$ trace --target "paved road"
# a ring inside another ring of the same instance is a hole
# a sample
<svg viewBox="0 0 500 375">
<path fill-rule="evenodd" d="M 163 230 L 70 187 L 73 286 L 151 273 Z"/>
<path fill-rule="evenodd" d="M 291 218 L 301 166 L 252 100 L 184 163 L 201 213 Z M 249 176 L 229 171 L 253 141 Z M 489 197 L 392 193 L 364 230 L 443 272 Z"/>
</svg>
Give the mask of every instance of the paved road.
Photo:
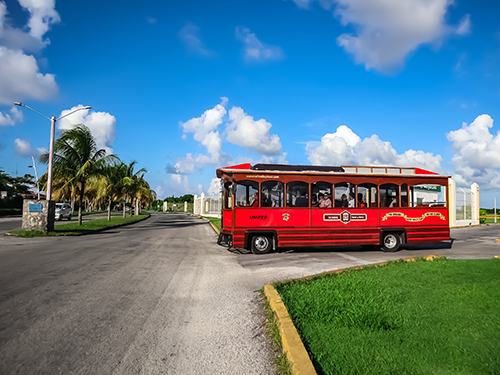
<svg viewBox="0 0 500 375">
<path fill-rule="evenodd" d="M 19 239 L 10 237 L 0 237 L 0 374 L 270 374 L 274 373 L 272 350 L 265 336 L 259 297 L 255 291 L 270 281 L 303 276 L 343 267 L 417 255 L 442 254 L 452 257 L 488 258 L 500 252 L 500 244 L 494 244 L 494 239 L 500 237 L 499 227 L 470 228 L 451 231 L 455 241 L 451 249 L 449 244 L 416 246 L 391 254 L 375 251 L 367 252 L 355 247 L 299 250 L 284 249 L 261 257 L 234 250 L 230 251 L 215 244 L 216 237 L 209 225 L 201 219 L 180 214 L 154 214 L 150 219 L 134 225 L 84 237 Z"/>
<path fill-rule="evenodd" d="M 21 229 L 22 225 L 22 217 L 0 217 L 0 236 L 7 232 L 18 229 Z M 107 213 L 100 213 L 98 214 L 91 214 L 83 216 L 83 222 L 87 221 L 92 220 L 103 218 L 107 218 Z M 66 224 L 71 221 L 66 220 L 56 221 L 54 225 Z M 112 216 L 122 216 L 122 211 L 112 211 Z M 79 217 L 75 216 L 72 219 L 72 221 L 77 221 Z"/>
</svg>

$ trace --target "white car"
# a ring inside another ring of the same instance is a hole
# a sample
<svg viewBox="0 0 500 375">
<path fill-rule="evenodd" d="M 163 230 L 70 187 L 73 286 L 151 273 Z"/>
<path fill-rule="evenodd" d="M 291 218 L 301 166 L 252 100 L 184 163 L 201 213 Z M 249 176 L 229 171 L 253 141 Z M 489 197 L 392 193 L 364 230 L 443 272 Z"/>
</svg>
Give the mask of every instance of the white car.
<svg viewBox="0 0 500 375">
<path fill-rule="evenodd" d="M 55 220 L 61 220 L 64 218 L 68 219 L 66 220 L 71 220 L 73 213 L 73 211 L 70 204 L 66 203 L 56 203 L 55 208 Z"/>
</svg>

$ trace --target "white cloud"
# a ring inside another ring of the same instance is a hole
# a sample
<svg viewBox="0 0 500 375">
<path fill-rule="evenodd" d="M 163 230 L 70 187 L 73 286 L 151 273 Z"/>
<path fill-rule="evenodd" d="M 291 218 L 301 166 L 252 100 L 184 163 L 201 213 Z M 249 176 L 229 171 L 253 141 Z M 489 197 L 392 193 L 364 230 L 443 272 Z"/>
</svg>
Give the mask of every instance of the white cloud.
<svg viewBox="0 0 500 375">
<path fill-rule="evenodd" d="M 116 118 L 107 112 L 98 112 L 87 110 L 81 110 L 57 122 L 59 130 L 74 128 L 75 125 L 82 124 L 87 125 L 96 139 L 97 146 L 99 149 L 104 148 L 108 154 L 113 154 L 113 143 L 116 139 Z M 63 116 L 78 108 L 82 108 L 84 105 L 79 105 L 67 110 L 62 111 L 59 117 Z"/>
<path fill-rule="evenodd" d="M 180 39 L 189 51 L 203 56 L 208 56 L 212 55 L 212 52 L 206 49 L 199 36 L 199 27 L 191 23 L 187 23 L 179 32 L 178 35 Z"/>
<path fill-rule="evenodd" d="M 474 182 L 478 183 L 481 187 L 486 189 L 495 188 L 500 188 L 500 131 L 497 131 L 496 136 L 490 133 L 490 130 L 493 126 L 493 120 L 487 113 L 479 116 L 469 125 L 463 123 L 462 128 L 447 134 L 447 138 L 452 144 L 452 148 L 456 153 L 453 157 L 452 162 L 454 169 L 454 177 L 459 185 L 469 186 Z"/>
<path fill-rule="evenodd" d="M 456 34 L 462 36 L 470 34 L 471 30 L 470 32 L 471 27 L 470 16 L 469 14 L 466 14 L 462 19 L 460 22 L 459 26 L 457 27 Z"/>
<path fill-rule="evenodd" d="M 200 155 L 196 156 L 196 163 L 203 165 L 209 164 L 212 165 L 217 165 L 221 163 L 222 153 L 222 141 L 219 132 L 215 130 L 222 124 L 226 111 L 225 106 L 227 103 L 228 99 L 224 97 L 221 97 L 222 102 L 211 109 L 207 110 L 199 117 L 191 119 L 184 123 L 179 123 L 183 129 L 184 133 L 193 133 L 193 138 L 207 148 L 207 152 L 212 156 Z M 192 155 L 188 154 L 192 160 L 193 159 Z M 185 169 L 185 167 L 181 167 L 180 169 Z M 190 160 L 187 164 L 191 164 Z"/>
<path fill-rule="evenodd" d="M 221 185 L 220 179 L 218 178 L 212 178 L 209 187 L 207 191 L 207 196 L 210 197 L 219 197 L 220 193 Z"/>
<path fill-rule="evenodd" d="M 225 105 L 227 104 L 228 100 L 225 96 L 220 99 L 222 100 L 221 104 L 217 104 L 214 108 L 207 110 L 199 117 L 191 119 L 186 122 L 180 124 L 183 129 L 183 133 L 194 133 L 193 137 L 197 142 L 202 142 L 207 135 L 209 133 L 215 130 L 223 122 L 223 118 L 226 113 Z"/>
<path fill-rule="evenodd" d="M 26 55 L 20 51 L 16 50 L 12 50 L 0 45 L 0 103 L 7 104 L 12 104 L 12 102 L 29 98 L 41 100 L 46 100 L 57 95 L 58 89 L 54 75 L 50 74 L 43 74 L 39 72 L 37 62 L 33 56 Z"/>
<path fill-rule="evenodd" d="M 30 34 L 36 38 L 41 39 L 45 33 L 49 30 L 51 25 L 55 24 L 60 22 L 60 17 L 58 13 L 55 9 L 55 0 L 18 0 L 19 4 L 30 13 L 30 15 L 27 26 L 30 28 Z"/>
<path fill-rule="evenodd" d="M 26 27 L 29 32 L 19 28 L 12 27 L 11 20 L 7 17 L 8 11 L 5 3 L 0 0 L 0 104 L 10 104 L 15 101 L 27 99 L 47 100 L 52 98 L 59 92 L 54 75 L 40 73 L 35 57 L 27 53 L 34 52 L 39 53 L 43 47 L 51 42 L 47 39 L 43 40 L 44 34 L 49 30 L 51 25 L 60 21 L 59 15 L 55 9 L 55 0 L 19 0 L 20 5 L 30 13 Z"/>
<path fill-rule="evenodd" d="M 232 122 L 227 127 L 227 141 L 245 148 L 246 151 L 269 156 L 278 155 L 281 153 L 281 143 L 278 135 L 271 135 L 269 131 L 272 125 L 264 119 L 255 121 L 252 116 L 247 115 L 241 107 L 233 107 L 229 112 L 229 117 Z"/>
<path fill-rule="evenodd" d="M 10 115 L 6 113 L 5 114 L 0 111 L 0 126 L 11 126 L 15 125 L 16 121 L 22 121 L 23 119 L 23 115 L 21 111 L 17 108 L 16 107 L 12 107 L 10 111 L 11 113 Z"/>
<path fill-rule="evenodd" d="M 452 27 L 446 23 L 446 14 L 453 1 L 446 0 L 318 0 L 319 4 L 326 10 L 333 10 L 335 16 L 339 18 L 342 25 L 346 26 L 350 24 L 356 29 L 354 34 L 344 33 L 337 38 L 337 44 L 354 57 L 357 63 L 364 64 L 367 69 L 375 69 L 382 72 L 388 73 L 403 65 L 406 57 L 420 46 L 427 44 L 439 44 L 443 38 L 453 33 L 460 35 L 466 35 L 470 29 L 470 15 L 465 15 L 458 27 Z M 307 9 L 315 0 L 294 0 L 298 7 Z"/>
<path fill-rule="evenodd" d="M 42 154 L 47 152 L 46 148 L 38 148 L 34 149 L 28 141 L 25 141 L 18 138 L 19 139 L 15 139 L 14 144 L 14 149 L 16 156 L 23 158 L 28 157 L 34 156 L 36 158 L 40 156 Z"/>
<path fill-rule="evenodd" d="M 262 42 L 257 38 L 255 34 L 250 31 L 250 29 L 242 27 L 236 27 L 236 37 L 243 42 L 244 48 L 244 58 L 246 62 L 262 62 L 270 60 L 279 60 L 284 59 L 285 55 L 281 47 L 277 46 L 268 45 Z"/>
<path fill-rule="evenodd" d="M 463 161 L 469 166 L 474 169 L 491 168 L 500 168 L 500 132 L 495 136 L 489 132 L 493 125 L 493 120 L 487 113 L 479 116 L 468 126 L 465 122 L 461 129 L 448 133 L 447 138 L 452 144 L 452 148 Z"/>
<path fill-rule="evenodd" d="M 399 155 L 389 142 L 385 142 L 379 139 L 378 135 L 373 135 L 369 138 L 362 139 L 348 127 L 343 125 L 338 127 L 335 133 L 327 133 L 321 140 L 321 142 L 307 142 L 306 151 L 309 155 L 310 162 L 314 165 L 391 165 L 405 167 L 419 167 L 440 173 L 442 170 L 441 163 L 443 159 L 440 155 L 435 155 L 418 150 L 408 150 Z"/>
<path fill-rule="evenodd" d="M 344 48 L 346 52 L 354 55 L 356 62 L 365 64 L 367 69 L 373 68 L 383 72 L 387 72 L 404 64 L 404 60 L 407 55 L 423 44 L 438 43 L 449 31 L 445 21 L 445 15 L 450 4 L 449 0 L 438 0 L 431 2 L 424 0 L 410 0 L 406 1 L 392 0 L 340 0 L 336 12 L 343 25 L 353 24 L 357 31 L 357 36 L 350 34 L 343 34 L 337 38 L 337 43 Z"/>
<path fill-rule="evenodd" d="M 159 200 L 163 200 L 165 197 L 165 192 L 162 186 L 160 185 L 158 185 L 155 190 L 155 191 L 157 195 L 157 199 Z"/>
</svg>

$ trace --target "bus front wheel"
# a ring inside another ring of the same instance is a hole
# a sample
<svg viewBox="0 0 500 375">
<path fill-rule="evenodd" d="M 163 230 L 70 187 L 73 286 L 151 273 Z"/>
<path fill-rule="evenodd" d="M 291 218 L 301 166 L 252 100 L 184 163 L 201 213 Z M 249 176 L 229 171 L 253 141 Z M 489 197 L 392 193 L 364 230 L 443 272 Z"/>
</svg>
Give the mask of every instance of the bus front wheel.
<svg viewBox="0 0 500 375">
<path fill-rule="evenodd" d="M 254 254 L 265 254 L 269 252 L 271 250 L 272 246 L 271 238 L 264 235 L 256 235 L 252 237 L 251 245 L 251 249 Z"/>
<path fill-rule="evenodd" d="M 383 241 L 381 247 L 381 249 L 385 252 L 394 252 L 398 250 L 401 244 L 401 238 L 398 234 L 392 233 L 388 233 L 383 236 Z"/>
</svg>

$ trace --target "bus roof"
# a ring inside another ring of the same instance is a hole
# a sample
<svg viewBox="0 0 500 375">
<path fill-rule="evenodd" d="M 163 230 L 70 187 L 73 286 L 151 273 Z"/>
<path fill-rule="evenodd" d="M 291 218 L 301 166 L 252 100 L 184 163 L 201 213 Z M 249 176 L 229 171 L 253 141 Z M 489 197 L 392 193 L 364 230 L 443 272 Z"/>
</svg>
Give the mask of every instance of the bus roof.
<svg viewBox="0 0 500 375">
<path fill-rule="evenodd" d="M 217 177 L 221 178 L 223 173 L 227 173 L 231 174 L 236 172 L 253 173 L 271 172 L 281 174 L 291 174 L 295 173 L 302 174 L 338 174 L 361 175 L 419 176 L 425 176 L 446 177 L 424 169 L 413 167 L 377 166 L 326 166 L 304 165 L 267 164 L 256 164 L 252 166 L 250 163 L 241 164 L 217 169 Z"/>
</svg>

